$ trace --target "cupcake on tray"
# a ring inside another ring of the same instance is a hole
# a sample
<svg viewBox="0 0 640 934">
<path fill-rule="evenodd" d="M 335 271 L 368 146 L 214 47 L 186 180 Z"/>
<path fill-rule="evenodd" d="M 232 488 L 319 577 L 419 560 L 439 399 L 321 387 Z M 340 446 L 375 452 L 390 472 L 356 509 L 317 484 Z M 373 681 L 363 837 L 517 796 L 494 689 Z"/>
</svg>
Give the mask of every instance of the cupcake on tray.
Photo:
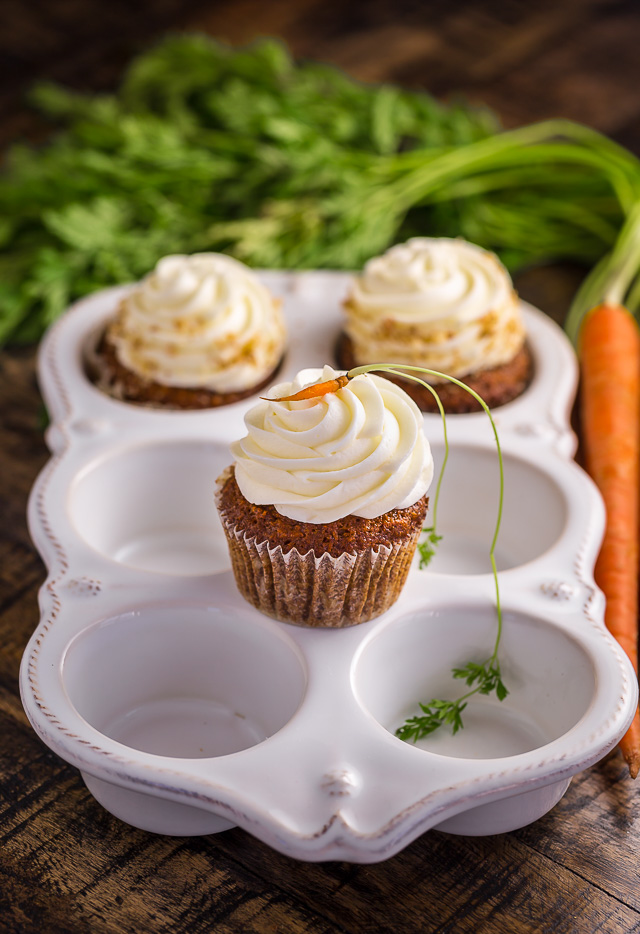
<svg viewBox="0 0 640 934">
<path fill-rule="evenodd" d="M 385 378 L 368 374 L 348 380 L 328 367 L 301 371 L 292 382 L 279 384 L 244 417 L 248 435 L 231 445 L 235 463 L 218 478 L 216 501 L 229 548 L 236 583 L 242 596 L 265 614 L 287 622 L 316 627 L 344 627 L 366 621 L 384 612 L 396 601 L 405 582 L 427 510 L 427 492 L 433 476 L 433 461 L 420 410 L 404 391 Z M 288 397 L 301 394 L 315 393 L 299 401 Z"/>
<path fill-rule="evenodd" d="M 337 346 L 337 364 L 347 369 L 376 361 L 426 367 L 457 378 L 475 390 L 491 408 L 502 405 L 520 396 L 532 378 L 533 364 L 525 339 L 525 328 L 517 297 L 508 272 L 495 255 L 460 238 L 414 238 L 369 261 L 360 276 L 354 279 L 345 304 L 346 324 Z M 437 390 L 446 412 L 457 413 L 479 410 L 480 406 L 470 394 L 453 383 L 421 374 Z M 401 384 L 424 411 L 437 412 L 437 404 L 428 389 L 403 379 Z"/>
<path fill-rule="evenodd" d="M 280 305 L 248 267 L 225 254 L 202 253 L 190 255 L 171 255 L 160 260 L 154 269 L 126 295 L 88 360 L 89 374 L 101 389 L 122 401 L 178 409 L 203 409 L 232 403 L 255 393 L 271 382 L 281 362 L 285 347 L 285 327 Z"/>
</svg>

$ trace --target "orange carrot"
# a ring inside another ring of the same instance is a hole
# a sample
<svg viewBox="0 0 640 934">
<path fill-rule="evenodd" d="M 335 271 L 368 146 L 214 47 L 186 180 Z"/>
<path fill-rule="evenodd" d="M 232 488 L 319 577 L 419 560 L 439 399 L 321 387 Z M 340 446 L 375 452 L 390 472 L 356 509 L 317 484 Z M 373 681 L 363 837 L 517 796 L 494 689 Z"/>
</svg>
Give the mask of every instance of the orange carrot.
<svg viewBox="0 0 640 934">
<path fill-rule="evenodd" d="M 595 580 L 606 596 L 605 621 L 608 629 L 628 655 L 637 673 L 638 669 L 638 592 L 640 445 L 640 329 L 629 311 L 615 303 L 603 303 L 588 312 L 581 325 L 578 346 L 581 368 L 581 433 L 587 470 L 600 490 L 606 507 L 606 530 L 595 570 Z M 637 711 L 634 722 L 619 744 L 628 765 L 630 774 L 634 779 L 640 770 L 640 716 Z"/>
<path fill-rule="evenodd" d="M 271 399 L 264 397 L 260 397 L 268 401 L 275 401 L 279 402 L 290 401 L 302 401 L 320 397 L 326 394 L 336 392 L 340 389 L 346 386 L 350 378 L 348 375 L 340 375 L 336 379 L 324 381 L 304 388 L 296 393 L 292 395 Z"/>
</svg>

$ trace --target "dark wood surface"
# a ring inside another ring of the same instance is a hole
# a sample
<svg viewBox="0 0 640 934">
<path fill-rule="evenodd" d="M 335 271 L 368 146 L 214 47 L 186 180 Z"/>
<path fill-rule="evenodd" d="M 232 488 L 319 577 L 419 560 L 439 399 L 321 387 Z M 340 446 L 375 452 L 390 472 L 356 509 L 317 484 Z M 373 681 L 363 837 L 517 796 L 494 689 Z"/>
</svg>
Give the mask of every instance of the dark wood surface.
<svg viewBox="0 0 640 934">
<path fill-rule="evenodd" d="M 46 749 L 29 726 L 18 697 L 18 668 L 23 649 L 38 620 L 37 592 L 46 574 L 25 527 L 27 493 L 47 458 L 42 433 L 33 348 L 3 351 L 0 361 L 0 932 L 115 934 L 119 932 L 349 932 L 419 932 L 497 934 L 640 931 L 640 787 L 629 779 L 618 752 L 576 778 L 560 804 L 542 820 L 518 832 L 487 838 L 463 838 L 430 831 L 391 860 L 376 865 L 304 864 L 277 854 L 238 828 L 217 836 L 191 839 L 162 837 L 132 829 L 104 812 L 88 793 L 77 772 Z M 445 97 L 457 92 L 494 107 L 508 127 L 551 116 L 567 116 L 601 129 L 640 155 L 640 4 L 599 0 L 470 3 L 447 0 L 337 3 L 326 0 L 210 0 L 141 2 L 69 0 L 4 0 L 0 7 L 0 146 L 20 138 L 42 140 L 45 130 L 25 105 L 23 93 L 36 77 L 49 77 L 83 90 L 113 88 L 128 60 L 168 30 L 197 28 L 236 44 L 260 35 L 282 36 L 296 55 L 333 62 L 357 78 L 398 82 Z M 560 321 L 581 274 L 576 269 L 531 270 L 517 282 L 523 295 Z"/>
</svg>

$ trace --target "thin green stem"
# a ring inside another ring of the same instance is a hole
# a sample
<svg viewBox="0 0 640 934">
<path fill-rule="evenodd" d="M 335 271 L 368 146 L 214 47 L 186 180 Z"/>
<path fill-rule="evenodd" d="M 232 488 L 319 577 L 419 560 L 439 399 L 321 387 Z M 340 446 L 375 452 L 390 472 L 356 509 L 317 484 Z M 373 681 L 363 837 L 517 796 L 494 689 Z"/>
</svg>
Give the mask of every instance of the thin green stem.
<svg viewBox="0 0 640 934">
<path fill-rule="evenodd" d="M 498 573 L 494 554 L 492 549 L 490 556 L 496 596 L 497 633 L 493 652 L 490 660 L 497 661 L 498 652 L 502 634 L 503 620 L 502 615 L 500 595 L 498 580 Z M 501 487 L 503 482 L 502 477 L 502 461 L 500 462 L 501 478 Z"/>
<path fill-rule="evenodd" d="M 429 390 L 437 401 L 445 434 L 445 456 L 437 485 L 433 512 L 434 518 L 433 528 L 435 533 L 437 505 L 444 468 L 448 455 L 445 412 L 436 389 L 424 380 L 414 375 L 417 372 L 453 383 L 468 392 L 482 407 L 489 419 L 497 448 L 499 465 L 499 498 L 497 519 L 489 553 L 496 597 L 497 630 L 492 654 L 481 666 L 470 662 L 465 668 L 453 670 L 454 677 L 464 677 L 469 685 L 477 681 L 477 686 L 452 702 L 434 699 L 427 705 L 420 705 L 426 716 L 410 718 L 395 732 L 400 738 L 416 740 L 432 732 L 445 722 L 453 724 L 454 734 L 462 725 L 461 715 L 467 699 L 475 694 L 495 691 L 501 701 L 508 693 L 502 682 L 498 654 L 503 628 L 503 623 L 497 567 L 495 559 L 495 549 L 501 525 L 504 501 L 504 464 L 497 428 L 488 406 L 479 394 L 462 381 L 442 372 L 423 367 L 384 363 L 359 366 L 349 370 L 347 375 L 351 378 L 375 371 L 389 373 L 418 383 Z"/>
<path fill-rule="evenodd" d="M 546 142 L 535 126 L 536 133 L 522 133 L 518 131 L 470 145 L 458 150 L 453 150 L 426 164 L 413 170 L 390 185 L 385 194 L 393 193 L 400 203 L 409 205 L 425 197 L 433 190 L 461 176 L 466 177 L 475 172 L 539 165 L 547 172 L 550 165 L 580 165 L 604 174 L 608 180 L 623 208 L 628 208 L 640 191 L 640 165 L 614 163 L 609 156 L 595 150 L 569 143 Z"/>
<path fill-rule="evenodd" d="M 581 322 L 584 315 L 590 308 L 595 306 L 601 300 L 597 297 L 602 295 L 605 283 L 608 277 L 611 252 L 608 252 L 602 257 L 582 283 L 577 292 L 572 302 L 565 321 L 565 330 L 572 343 L 576 345 Z"/>
<path fill-rule="evenodd" d="M 630 209 L 613 247 L 593 268 L 579 289 L 569 310 L 564 328 L 572 342 L 576 344 L 584 314 L 601 302 L 624 304 L 626 294 L 630 289 L 629 304 L 633 308 L 640 297 L 637 279 L 640 263 L 640 196 Z"/>
<path fill-rule="evenodd" d="M 352 377 L 376 370 L 390 372 L 404 378 L 413 378 L 406 371 L 417 372 L 448 381 L 458 386 L 470 394 L 482 407 L 489 419 L 492 429 L 498 453 L 500 480 L 498 511 L 495 529 L 490 550 L 490 556 L 493 557 L 501 524 L 504 499 L 504 473 L 502 453 L 497 429 L 489 408 L 480 395 L 462 381 L 450 375 L 429 368 L 400 364 L 385 363 L 359 366 L 352 369 L 348 372 L 348 376 Z M 418 382 L 430 390 L 438 400 L 440 412 L 444 422 L 445 420 L 444 411 L 436 392 L 430 384 L 417 377 L 413 377 L 414 381 Z"/>
<path fill-rule="evenodd" d="M 640 265 L 640 199 L 630 211 L 622 228 L 611 255 L 612 268 L 609 281 L 607 282 L 603 299 L 606 302 L 619 304 L 623 302 L 624 296 Z"/>
<path fill-rule="evenodd" d="M 439 396 L 435 388 L 418 377 L 411 374 L 397 373 L 397 366 L 387 364 L 383 364 L 375 367 L 376 371 L 392 372 L 414 382 L 418 383 L 429 390 L 433 396 L 438 407 L 441 418 L 443 430 L 444 452 L 443 460 L 441 465 L 437 482 L 432 511 L 433 519 L 433 531 L 436 532 L 437 526 L 437 513 L 441 487 L 446 465 L 449 455 L 449 448 L 446 417 L 445 411 Z M 365 367 L 358 367 L 349 371 L 348 375 L 351 377 L 370 370 Z"/>
<path fill-rule="evenodd" d="M 633 313 L 637 313 L 640 308 L 640 274 L 638 274 L 630 287 L 625 300 L 626 307 Z"/>
</svg>

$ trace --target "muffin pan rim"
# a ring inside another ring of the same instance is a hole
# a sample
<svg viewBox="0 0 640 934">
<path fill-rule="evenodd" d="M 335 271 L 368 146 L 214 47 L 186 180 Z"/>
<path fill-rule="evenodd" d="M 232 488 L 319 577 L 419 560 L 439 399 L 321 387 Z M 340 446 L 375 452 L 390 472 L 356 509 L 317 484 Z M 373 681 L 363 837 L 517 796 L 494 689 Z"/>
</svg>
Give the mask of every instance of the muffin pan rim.
<svg viewBox="0 0 640 934">
<path fill-rule="evenodd" d="M 91 451 L 113 451 L 110 423 L 118 423 L 119 445 L 123 429 L 151 444 L 165 439 L 203 441 L 222 413 L 231 424 L 216 439 L 221 445 L 239 434 L 242 415 L 256 397 L 211 412 L 152 412 L 106 398 L 94 387 L 88 387 L 81 366 L 78 341 L 98 308 L 106 317 L 108 302 L 128 287 L 118 287 L 82 300 L 50 330 L 42 345 L 39 366 L 44 395 L 54 419 L 47 438 L 53 454 L 34 486 L 29 507 L 30 529 L 49 572 L 41 593 L 41 621 L 24 655 L 21 677 L 22 700 L 35 729 L 49 746 L 82 769 L 127 787 L 141 787 L 136 776 L 140 757 L 130 749 L 115 771 L 103 768 L 104 758 L 94 757 L 86 736 L 76 742 L 64 734 L 64 710 L 45 714 L 46 698 L 38 694 L 32 676 L 56 640 L 50 637 L 54 629 L 60 634 L 67 614 L 120 605 L 124 614 L 149 585 L 148 572 L 121 571 L 121 586 L 93 591 L 91 577 L 75 592 L 59 592 L 71 582 L 77 554 L 83 552 L 76 542 L 60 542 L 46 493 L 54 483 L 65 486 L 65 470 L 72 470 L 73 456 L 91 457 Z M 460 781 L 455 802 L 438 790 L 404 808 L 376 832 L 360 835 L 339 806 L 313 834 L 300 834 L 261 811 L 259 801 L 244 802 L 245 809 L 229 818 L 283 851 L 305 859 L 348 858 L 358 862 L 387 857 L 440 820 L 483 802 L 511 796 L 574 773 L 604 755 L 623 731 L 633 703 L 633 683 L 628 664 L 602 626 L 602 599 L 593 582 L 592 567 L 602 531 L 597 496 L 592 492 L 588 519 L 581 531 L 581 552 L 571 555 L 576 592 L 569 597 L 522 593 L 531 567 L 526 565 L 502 573 L 504 610 L 534 603 L 532 613 L 548 617 L 564 631 L 574 616 L 590 619 L 602 645 L 595 653 L 626 679 L 626 694 L 600 731 L 610 731 L 604 744 L 576 754 L 559 758 L 550 772 L 548 762 L 529 767 L 524 781 L 520 770 L 507 767 L 512 758 L 491 761 L 507 763 L 497 784 L 494 774 L 484 776 L 485 787 L 473 779 Z M 575 362 L 565 337 L 540 311 L 524 308 L 540 367 L 530 390 L 495 413 L 503 449 L 528 461 L 548 457 L 566 476 L 589 485 L 579 468 L 568 461 L 576 444 L 567 419 L 576 380 Z M 314 281 L 331 284 L 336 295 L 350 274 L 264 272 L 265 281 L 283 283 L 285 303 L 304 303 L 305 292 Z M 344 643 L 359 645 L 376 627 L 390 626 L 416 603 L 410 580 L 398 603 L 383 616 L 339 635 Z M 481 413 L 449 418 L 449 440 L 486 448 L 490 443 Z M 154 795 L 204 804 L 190 776 L 179 768 L 171 773 L 182 781 L 183 789 L 156 779 L 149 787 Z M 207 578 L 173 579 L 169 589 L 181 596 L 189 584 L 199 601 L 205 600 Z M 303 366 L 300 345 L 291 348 L 278 379 L 285 379 Z M 469 599 L 487 603 L 487 574 L 468 583 Z M 317 635 L 269 620 L 270 625 L 283 628 L 297 644 L 313 643 Z M 433 574 L 434 602 L 446 595 L 451 576 Z M 389 735 L 398 757 L 422 755 Z M 533 399 L 544 403 L 544 410 L 535 409 L 534 431 L 526 431 Z M 425 415 L 427 433 L 433 443 L 439 417 Z M 280 733 L 234 756 L 250 757 L 253 750 L 275 740 Z M 205 805 L 229 813 L 230 806 L 219 798 Z M 237 597 L 237 609 L 267 620 Z M 557 371 L 553 392 L 548 382 L 552 365 L 567 364 Z M 83 401 L 74 394 L 83 381 L 88 392 Z M 233 800 L 233 788 L 221 796 Z M 155 771 L 152 762 L 142 774 Z M 99 417 L 90 419 L 97 406 Z M 342 835 L 333 829 L 342 824 Z"/>
<path fill-rule="evenodd" d="M 329 828 L 325 823 L 319 833 L 301 833 L 273 818 L 268 809 L 260 810 L 259 801 L 248 802 L 246 788 L 233 788 L 231 781 L 216 780 L 215 771 L 228 762 L 257 767 L 256 749 L 264 759 L 267 745 L 279 737 L 278 747 L 284 743 L 289 722 L 277 733 L 253 747 L 234 754 L 212 759 L 174 759 L 138 753 L 105 738 L 97 729 L 88 726 L 82 735 L 83 718 L 76 714 L 82 725 L 75 737 L 53 712 L 47 714 L 45 705 L 40 698 L 40 712 L 57 731 L 57 735 L 45 730 L 43 719 L 27 709 L 35 729 L 48 746 L 83 772 L 137 792 L 143 789 L 152 794 L 214 810 L 284 852 L 303 858 L 337 858 L 346 842 L 353 848 L 353 861 L 366 861 L 380 850 L 378 845 L 406 822 L 404 832 L 412 838 L 440 821 L 453 816 L 468 807 L 508 797 L 561 781 L 597 761 L 616 744 L 611 735 L 612 728 L 625 729 L 631 713 L 623 695 L 609 718 L 587 737 L 579 738 L 585 721 L 595 718 L 595 698 L 584 716 L 562 736 L 531 752 L 489 760 L 448 759 L 450 774 L 465 770 L 472 773 L 441 788 L 430 789 L 427 795 L 408 806 L 371 833 L 363 834 L 337 808 L 331 819 L 343 824 L 347 836 L 336 851 L 328 837 L 319 857 L 313 856 L 317 845 Z M 370 732 L 377 734 L 363 752 L 378 751 L 383 743 L 401 762 L 405 771 L 411 761 L 426 782 L 439 756 L 399 742 L 378 723 Z M 610 641 L 595 621 L 592 633 L 581 633 L 577 622 L 571 631 L 556 620 L 545 620 L 550 626 L 559 628 L 588 653 L 588 646 L 599 639 Z M 364 627 L 393 626 L 393 619 L 387 618 L 347 630 L 348 634 L 366 639 Z M 611 646 L 623 678 L 629 667 L 620 651 Z M 285 627 L 294 641 L 312 632 L 294 627 Z M 507 617 L 512 611 L 532 616 L 524 608 L 509 604 L 504 607 Z M 253 611 L 261 624 L 279 626 Z M 416 814 L 422 810 L 418 822 L 424 829 L 414 833 Z M 562 748 L 567 736 L 574 741 L 573 749 Z M 604 673 L 612 674 L 605 664 L 598 667 L 596 675 Z M 594 648 L 591 657 L 602 661 L 603 655 Z M 386 858 L 399 850 L 400 845 L 380 856 Z M 201 774 L 213 763 L 212 776 Z M 362 719 L 374 719 L 363 709 Z M 305 698 L 291 719 L 298 716 Z M 603 745 L 599 738 L 606 733 L 607 737 Z M 585 745 L 594 747 L 585 755 Z M 354 707 L 361 705 L 354 695 Z"/>
</svg>

